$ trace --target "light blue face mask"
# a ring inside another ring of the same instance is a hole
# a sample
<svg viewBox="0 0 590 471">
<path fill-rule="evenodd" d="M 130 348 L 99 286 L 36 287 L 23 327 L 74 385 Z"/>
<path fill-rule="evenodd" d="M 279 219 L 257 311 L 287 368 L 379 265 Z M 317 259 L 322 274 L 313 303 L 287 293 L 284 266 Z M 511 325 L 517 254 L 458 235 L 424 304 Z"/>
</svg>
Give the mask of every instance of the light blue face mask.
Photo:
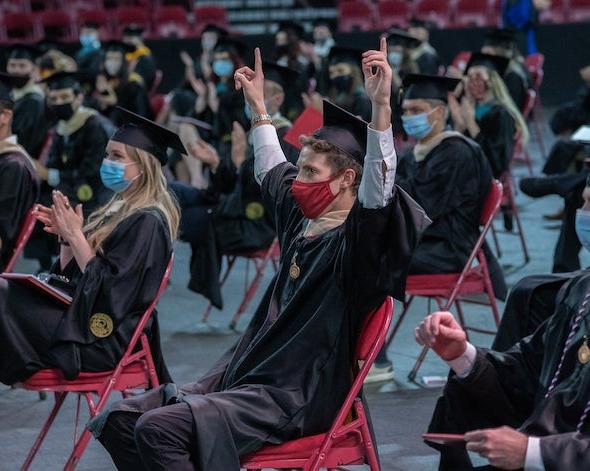
<svg viewBox="0 0 590 471">
<path fill-rule="evenodd" d="M 212 65 L 213 72 L 219 77 L 226 78 L 230 77 L 234 71 L 234 65 L 232 61 L 228 59 L 221 59 L 219 60 L 215 60 Z"/>
<path fill-rule="evenodd" d="M 89 35 L 87 34 L 79 36 L 79 40 L 81 45 L 84 50 L 96 50 L 100 48 L 100 42 L 96 36 L 92 34 Z"/>
<path fill-rule="evenodd" d="M 394 67 L 398 67 L 401 65 L 403 57 L 401 52 L 397 51 L 390 51 L 387 56 L 390 66 Z"/>
<path fill-rule="evenodd" d="M 130 165 L 134 165 L 134 163 L 129 163 L 125 164 L 107 159 L 104 159 L 101 165 L 100 170 L 101 179 L 105 187 L 117 193 L 125 191 L 131 184 L 133 180 L 140 176 L 138 175 L 131 180 L 127 180 L 124 175 L 126 166 Z"/>
<path fill-rule="evenodd" d="M 408 135 L 417 139 L 417 140 L 421 140 L 427 136 L 432 130 L 433 126 L 429 123 L 428 118 L 429 113 L 422 113 L 414 115 L 402 115 L 402 124 L 405 131 Z"/>
<path fill-rule="evenodd" d="M 575 227 L 578 238 L 583 247 L 590 252 L 590 211 L 578 209 L 576 213 Z"/>
</svg>

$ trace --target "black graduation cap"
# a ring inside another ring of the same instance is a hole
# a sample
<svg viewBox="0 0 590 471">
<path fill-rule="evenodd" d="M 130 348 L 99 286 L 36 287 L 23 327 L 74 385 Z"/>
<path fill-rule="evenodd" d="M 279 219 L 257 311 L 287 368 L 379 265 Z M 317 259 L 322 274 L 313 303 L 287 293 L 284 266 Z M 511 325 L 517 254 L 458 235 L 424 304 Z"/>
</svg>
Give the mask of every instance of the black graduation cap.
<svg viewBox="0 0 590 471">
<path fill-rule="evenodd" d="M 409 26 L 411 27 L 424 28 L 429 30 L 434 28 L 436 25 L 433 23 L 423 19 L 416 17 L 412 17 L 409 21 Z"/>
<path fill-rule="evenodd" d="M 116 107 L 122 118 L 125 123 L 116 131 L 110 139 L 119 142 L 144 150 L 154 156 L 164 166 L 168 160 L 166 149 L 170 148 L 182 154 L 189 155 L 178 135 L 152 121 L 121 107 Z"/>
<path fill-rule="evenodd" d="M 12 89 L 17 88 L 22 88 L 28 81 L 30 77 L 24 76 L 4 73 L 0 73 L 0 101 L 7 102 L 13 105 L 14 101 L 14 98 L 12 94 Z"/>
<path fill-rule="evenodd" d="M 33 62 L 43 53 L 36 45 L 20 43 L 21 44 L 13 44 L 8 47 L 8 59 L 27 59 Z"/>
<path fill-rule="evenodd" d="M 387 41 L 388 45 L 393 46 L 400 46 L 406 48 L 413 49 L 419 46 L 421 42 L 419 39 L 411 35 L 405 31 L 400 29 L 391 29 L 387 37 Z"/>
<path fill-rule="evenodd" d="M 328 28 L 333 32 L 336 28 L 336 26 L 335 22 L 326 18 L 316 18 L 312 23 L 312 27 L 323 26 L 327 27 Z"/>
<path fill-rule="evenodd" d="M 145 29 L 141 26 L 136 24 L 131 24 L 126 26 L 123 30 L 123 36 L 140 36 L 143 34 L 144 30 Z"/>
<path fill-rule="evenodd" d="M 495 70 L 501 77 L 504 76 L 506 70 L 509 64 L 510 60 L 509 58 L 494 55 L 486 54 L 479 52 L 473 52 L 469 61 L 466 66 L 464 73 L 467 73 L 470 67 L 477 66 L 484 66 L 492 70 Z"/>
<path fill-rule="evenodd" d="M 453 92 L 457 86 L 462 80 L 443 76 L 439 76 L 419 74 L 407 74 L 403 80 L 401 94 L 403 99 L 430 99 L 441 100 L 447 102 L 447 96 L 449 92 Z"/>
<path fill-rule="evenodd" d="M 133 52 L 136 50 L 136 47 L 119 40 L 111 40 L 104 42 L 102 47 L 105 52 L 113 51 L 120 52 L 125 55 L 125 54 Z"/>
<path fill-rule="evenodd" d="M 362 67 L 362 56 L 364 50 L 347 47 L 338 46 L 334 46 L 330 49 L 329 56 L 329 63 L 332 65 L 339 63 L 347 63 L 355 65 Z"/>
<path fill-rule="evenodd" d="M 279 22 L 277 32 L 283 31 L 288 33 L 292 33 L 298 38 L 303 38 L 305 31 L 304 27 L 300 23 L 290 20 L 286 20 Z"/>
<path fill-rule="evenodd" d="M 91 81 L 92 77 L 88 74 L 80 71 L 76 72 L 58 71 L 41 80 L 40 82 L 46 83 L 49 89 L 54 90 L 72 88 L 79 88 L 81 83 Z"/>
<path fill-rule="evenodd" d="M 516 42 L 516 38 L 515 33 L 513 30 L 502 28 L 496 28 L 486 33 L 484 41 L 484 46 L 500 47 L 510 49 L 514 46 Z"/>
<path fill-rule="evenodd" d="M 219 37 L 224 37 L 229 35 L 229 31 L 227 29 L 220 26 L 216 24 L 211 23 L 207 23 L 209 24 L 206 24 L 202 31 L 202 33 L 207 32 L 215 32 L 217 33 Z"/>
<path fill-rule="evenodd" d="M 40 51 L 40 53 L 45 53 L 52 50 L 57 50 L 62 52 L 66 46 L 63 42 L 53 39 L 48 38 L 44 38 L 35 43 L 35 44 Z"/>
<path fill-rule="evenodd" d="M 263 61 L 264 79 L 274 82 L 281 86 L 284 90 L 294 85 L 298 77 L 298 72 L 290 68 L 282 66 L 274 62 Z"/>
<path fill-rule="evenodd" d="M 214 48 L 213 53 L 228 52 L 236 55 L 243 58 L 247 57 L 249 54 L 249 46 L 241 40 L 231 37 L 220 37 L 217 42 Z"/>
<path fill-rule="evenodd" d="M 362 166 L 366 152 L 367 142 L 367 131 L 368 123 L 345 110 L 324 99 L 323 102 L 323 113 L 324 119 L 323 126 L 312 134 L 315 138 L 327 141 L 352 158 Z"/>
</svg>

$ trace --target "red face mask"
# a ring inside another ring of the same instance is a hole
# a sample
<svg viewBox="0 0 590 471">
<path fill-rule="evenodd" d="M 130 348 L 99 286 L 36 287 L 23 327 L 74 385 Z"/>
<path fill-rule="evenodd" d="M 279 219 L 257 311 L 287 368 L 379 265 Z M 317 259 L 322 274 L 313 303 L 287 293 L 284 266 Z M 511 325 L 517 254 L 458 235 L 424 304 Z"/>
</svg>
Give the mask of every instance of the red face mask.
<svg viewBox="0 0 590 471">
<path fill-rule="evenodd" d="M 340 176 L 342 171 L 328 180 L 312 183 L 306 183 L 296 180 L 293 181 L 291 189 L 293 196 L 301 209 L 305 217 L 309 219 L 316 219 L 335 199 L 338 194 L 333 194 L 330 187 L 330 183 Z"/>
</svg>

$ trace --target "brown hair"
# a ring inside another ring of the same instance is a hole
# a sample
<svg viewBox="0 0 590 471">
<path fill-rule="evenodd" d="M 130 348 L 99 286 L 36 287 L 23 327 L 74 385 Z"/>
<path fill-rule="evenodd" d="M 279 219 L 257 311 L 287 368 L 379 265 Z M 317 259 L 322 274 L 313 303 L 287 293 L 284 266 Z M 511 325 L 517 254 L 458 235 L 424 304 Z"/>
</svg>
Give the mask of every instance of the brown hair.
<svg viewBox="0 0 590 471">
<path fill-rule="evenodd" d="M 322 139 L 319 139 L 312 136 L 300 136 L 300 145 L 309 147 L 316 153 L 326 154 L 326 160 L 332 171 L 332 175 L 334 175 L 349 168 L 353 169 L 356 175 L 352 190 L 356 194 L 362 177 L 363 169 L 361 165 L 351 157 L 332 144 Z"/>
</svg>

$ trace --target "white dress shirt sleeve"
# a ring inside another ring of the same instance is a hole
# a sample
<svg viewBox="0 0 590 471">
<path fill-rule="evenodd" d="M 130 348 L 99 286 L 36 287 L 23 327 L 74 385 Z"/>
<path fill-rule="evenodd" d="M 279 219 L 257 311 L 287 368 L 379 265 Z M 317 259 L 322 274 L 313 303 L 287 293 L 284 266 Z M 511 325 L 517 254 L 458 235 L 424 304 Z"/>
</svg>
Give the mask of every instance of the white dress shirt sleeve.
<svg viewBox="0 0 590 471">
<path fill-rule="evenodd" d="M 545 467 L 542 460 L 540 441 L 539 437 L 532 437 L 532 436 L 528 438 L 528 442 L 526 454 L 524 467 L 524 471 L 545 471 Z"/>
<path fill-rule="evenodd" d="M 397 158 L 394 146 L 394 139 L 391 125 L 386 131 L 378 131 L 368 126 L 367 131 L 367 146 L 363 169 L 363 173 L 358 192 L 358 198 L 363 207 L 369 209 L 375 209 L 385 207 L 391 198 L 396 174 Z"/>
<path fill-rule="evenodd" d="M 280 164 L 287 161 L 279 142 L 275 127 L 271 124 L 263 124 L 255 127 L 252 131 L 252 136 L 255 160 L 254 167 L 254 172 L 256 181 L 261 184 L 265 176 L 271 169 Z"/>
<path fill-rule="evenodd" d="M 449 366 L 456 374 L 460 378 L 465 378 L 471 373 L 476 357 L 477 350 L 472 344 L 468 342 L 465 352 L 460 356 L 452 360 L 446 362 Z"/>
</svg>

